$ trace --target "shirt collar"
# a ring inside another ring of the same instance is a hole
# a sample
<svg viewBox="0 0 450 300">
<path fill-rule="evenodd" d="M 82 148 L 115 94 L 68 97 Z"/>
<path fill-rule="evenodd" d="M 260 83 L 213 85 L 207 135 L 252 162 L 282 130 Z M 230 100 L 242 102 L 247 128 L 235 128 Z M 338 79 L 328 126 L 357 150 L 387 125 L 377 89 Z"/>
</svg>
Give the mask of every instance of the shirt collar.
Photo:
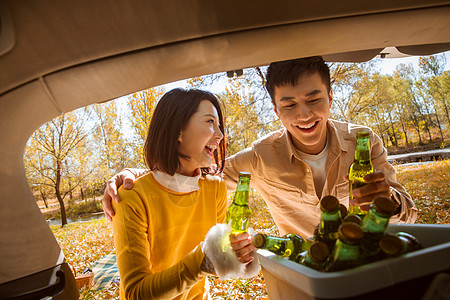
<svg viewBox="0 0 450 300">
<path fill-rule="evenodd" d="M 290 160 L 291 164 L 294 158 L 298 158 L 296 155 L 296 149 L 294 145 L 293 144 L 292 139 L 290 134 L 286 128 L 283 128 L 284 132 L 284 137 L 287 148 L 288 158 L 289 156 Z"/>
<path fill-rule="evenodd" d="M 185 176 L 178 173 L 176 173 L 172 176 L 166 173 L 158 171 L 154 171 L 153 174 L 156 180 L 162 185 L 167 188 L 176 192 L 185 193 L 193 192 L 199 190 L 198 182 L 201 176 L 201 171 L 200 174 L 194 177 Z"/>
<path fill-rule="evenodd" d="M 345 130 L 340 130 L 341 135 L 340 133 L 339 135 L 337 125 L 335 120 L 329 119 L 327 123 L 328 128 L 330 133 L 330 150 L 334 153 L 332 154 L 338 155 L 342 152 L 348 152 L 349 144 L 350 146 L 349 140 L 351 140 L 351 136 L 350 132 L 342 132 Z"/>
</svg>

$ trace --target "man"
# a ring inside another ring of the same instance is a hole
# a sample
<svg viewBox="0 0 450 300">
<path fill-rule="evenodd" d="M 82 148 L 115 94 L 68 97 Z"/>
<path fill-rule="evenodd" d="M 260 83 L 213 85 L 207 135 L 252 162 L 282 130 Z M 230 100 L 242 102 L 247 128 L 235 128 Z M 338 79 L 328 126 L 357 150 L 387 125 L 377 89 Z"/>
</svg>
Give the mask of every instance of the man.
<svg viewBox="0 0 450 300">
<path fill-rule="evenodd" d="M 243 150 L 228 158 L 224 172 L 228 191 L 234 191 L 240 170 L 252 173 L 251 185 L 262 195 L 281 234 L 295 233 L 305 237 L 312 236 L 315 227 L 320 221 L 320 197 L 327 195 L 332 195 L 338 198 L 341 203 L 348 207 L 349 203 L 349 186 L 347 174 L 354 157 L 357 131 L 366 127 L 328 119 L 333 98 L 330 82 L 329 69 L 321 57 L 305 58 L 273 63 L 269 66 L 266 79 L 266 87 L 271 97 L 275 112 L 284 125 L 283 129 L 273 132 L 253 143 L 252 147 Z M 364 177 L 368 185 L 354 190 L 352 204 L 362 204 L 362 209 L 368 210 L 368 203 L 378 196 L 391 197 L 398 205 L 397 213 L 391 219 L 395 222 L 414 222 L 417 216 L 417 210 L 410 196 L 396 180 L 395 170 L 387 161 L 387 152 L 380 139 L 370 130 L 371 158 L 375 172 Z M 108 182 L 103 201 L 105 213 L 110 217 L 113 213 L 111 206 L 111 196 L 118 202 L 116 187 L 124 181 L 129 185 L 135 179 L 130 170 L 124 170 Z"/>
</svg>

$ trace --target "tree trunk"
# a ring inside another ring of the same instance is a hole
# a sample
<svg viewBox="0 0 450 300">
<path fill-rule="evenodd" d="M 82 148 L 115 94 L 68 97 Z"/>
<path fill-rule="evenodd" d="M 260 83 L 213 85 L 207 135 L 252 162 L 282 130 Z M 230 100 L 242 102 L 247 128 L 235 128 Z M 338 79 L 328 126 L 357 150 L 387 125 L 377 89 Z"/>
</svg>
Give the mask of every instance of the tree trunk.
<svg viewBox="0 0 450 300">
<path fill-rule="evenodd" d="M 421 138 L 420 129 L 416 127 L 416 130 L 418 134 L 419 141 L 419 145 L 423 145 L 422 139 Z"/>
<path fill-rule="evenodd" d="M 67 217 L 64 202 L 58 189 L 56 189 L 56 195 L 60 206 L 61 218 L 61 227 L 62 227 L 67 224 Z"/>
<path fill-rule="evenodd" d="M 395 141 L 395 137 L 389 132 L 388 134 L 390 142 L 391 142 L 391 145 L 395 147 L 396 145 Z"/>
<path fill-rule="evenodd" d="M 382 128 L 382 127 L 379 121 L 378 117 L 375 116 L 376 121 L 376 125 L 377 127 L 379 132 L 379 136 L 381 137 L 383 144 L 384 148 L 385 147 L 387 146 L 387 142 L 385 140 L 384 134 Z"/>
<path fill-rule="evenodd" d="M 389 112 L 389 121 L 391 126 L 393 141 L 391 138 L 391 143 L 393 143 L 393 146 L 398 147 L 398 144 L 396 136 L 395 128 L 393 123 L 391 114 Z"/>
<path fill-rule="evenodd" d="M 449 126 L 450 126 L 450 117 L 449 110 L 445 102 L 443 104 L 445 112 L 446 112 L 447 121 Z"/>
<path fill-rule="evenodd" d="M 56 173 L 55 192 L 57 198 L 60 206 L 61 218 L 61 227 L 62 227 L 67 224 L 67 217 L 64 202 L 60 192 L 61 174 L 61 168 L 59 163 L 57 163 Z"/>
<path fill-rule="evenodd" d="M 41 190 L 40 189 L 40 194 L 42 199 L 44 202 L 46 208 L 48 208 L 47 197 L 47 195 Z"/>
<path fill-rule="evenodd" d="M 435 101 L 434 103 L 434 107 L 435 115 L 438 126 L 440 132 L 442 144 L 444 142 L 444 138 L 441 126 L 440 120 L 438 114 L 438 112 Z"/>
<path fill-rule="evenodd" d="M 82 187 L 80 187 L 80 191 L 81 199 L 84 200 L 85 200 L 85 195 Z"/>
<path fill-rule="evenodd" d="M 423 119 L 426 121 L 424 123 L 425 129 L 428 134 L 428 139 L 430 144 L 432 142 L 432 138 L 430 128 L 429 123 L 432 123 L 429 121 L 429 117 Z"/>
<path fill-rule="evenodd" d="M 403 122 L 401 122 L 402 130 L 404 134 L 405 138 L 406 146 L 409 147 L 409 144 L 407 132 L 405 128 L 405 126 Z"/>
<path fill-rule="evenodd" d="M 69 187 L 69 201 L 70 205 L 73 205 L 74 200 L 73 199 L 72 187 L 71 182 L 70 179 L 68 183 Z"/>
<path fill-rule="evenodd" d="M 443 100 L 442 103 L 443 106 L 445 111 L 445 115 L 447 119 L 448 124 L 450 127 L 450 115 L 449 110 L 447 104 L 445 100 L 445 95 L 443 95 L 440 88 L 438 88 L 437 91 L 439 95 L 439 98 Z M 435 106 L 436 108 L 436 105 Z"/>
<path fill-rule="evenodd" d="M 416 130 L 418 134 L 419 141 L 419 145 L 423 145 L 423 144 L 420 133 L 420 128 L 419 123 L 415 117 L 414 118 L 414 125 L 415 125 L 414 127 Z"/>
</svg>

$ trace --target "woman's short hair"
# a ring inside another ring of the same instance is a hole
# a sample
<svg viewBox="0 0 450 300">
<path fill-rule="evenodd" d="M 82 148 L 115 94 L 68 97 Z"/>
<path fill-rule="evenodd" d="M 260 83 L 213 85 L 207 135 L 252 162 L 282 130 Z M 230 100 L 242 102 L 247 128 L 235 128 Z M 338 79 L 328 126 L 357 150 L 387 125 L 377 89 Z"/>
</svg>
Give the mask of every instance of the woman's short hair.
<svg viewBox="0 0 450 300">
<path fill-rule="evenodd" d="M 176 88 L 164 94 L 158 103 L 154 111 L 149 127 L 147 137 L 144 148 L 144 155 L 146 163 L 151 170 L 159 170 L 173 176 L 180 166 L 180 158 L 185 156 L 178 151 L 178 140 L 180 132 L 184 129 L 193 114 L 196 112 L 201 101 L 206 100 L 210 101 L 217 110 L 219 118 L 219 128 L 224 135 L 224 125 L 221 107 L 218 100 L 212 93 L 197 89 L 186 89 Z M 213 174 L 222 172 L 225 161 L 226 147 L 225 138 L 220 141 L 218 148 L 214 152 L 215 163 L 217 167 L 215 171 L 207 168 L 202 169 L 202 174 Z"/>
</svg>

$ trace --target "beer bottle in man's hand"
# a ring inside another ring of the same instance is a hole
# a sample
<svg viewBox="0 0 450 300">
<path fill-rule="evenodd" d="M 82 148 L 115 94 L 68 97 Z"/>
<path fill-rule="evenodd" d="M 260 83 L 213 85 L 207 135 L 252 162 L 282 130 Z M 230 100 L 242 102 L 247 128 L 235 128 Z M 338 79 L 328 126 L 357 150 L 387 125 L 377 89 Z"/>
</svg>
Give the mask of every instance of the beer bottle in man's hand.
<svg viewBox="0 0 450 300">
<path fill-rule="evenodd" d="M 370 144 L 369 139 L 370 135 L 368 130 L 361 130 L 357 132 L 357 138 L 354 161 L 350 167 L 349 174 L 349 200 L 353 199 L 353 190 L 362 187 L 368 183 L 362 178 L 366 175 L 374 172 L 370 156 Z M 363 216 L 368 212 L 361 210 L 361 206 L 355 206 L 350 204 L 348 212 L 350 214 L 354 214 L 359 216 Z"/>
</svg>

